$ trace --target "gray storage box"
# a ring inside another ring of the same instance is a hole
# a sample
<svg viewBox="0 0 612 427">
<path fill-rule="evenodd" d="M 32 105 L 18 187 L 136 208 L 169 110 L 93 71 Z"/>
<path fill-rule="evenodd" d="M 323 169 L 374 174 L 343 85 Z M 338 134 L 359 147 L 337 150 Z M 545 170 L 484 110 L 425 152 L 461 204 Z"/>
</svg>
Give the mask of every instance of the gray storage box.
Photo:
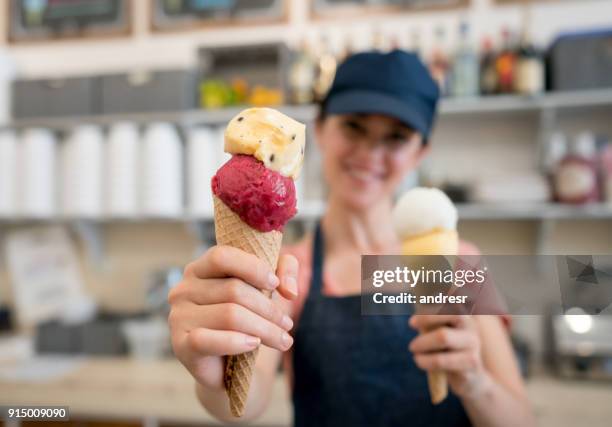
<svg viewBox="0 0 612 427">
<path fill-rule="evenodd" d="M 121 322 L 118 320 L 99 320 L 83 324 L 80 329 L 80 336 L 81 352 L 90 355 L 122 355 L 127 353 L 127 345 L 121 331 Z"/>
<path fill-rule="evenodd" d="M 138 72 L 104 76 L 102 78 L 101 103 L 102 113 L 149 112 L 162 112 L 192 109 L 196 107 L 198 79 L 196 70 L 171 70 L 167 71 Z"/>
<path fill-rule="evenodd" d="M 24 118 L 88 115 L 97 113 L 96 105 L 98 92 L 98 85 L 95 78 L 81 77 L 77 78 L 26 80 L 17 80 L 13 82 L 13 118 Z"/>
<path fill-rule="evenodd" d="M 78 325 L 64 325 L 58 322 L 50 322 L 38 325 L 35 338 L 35 348 L 37 353 L 49 353 L 72 354 L 80 353 L 81 349 L 79 332 L 80 328 Z"/>
<path fill-rule="evenodd" d="M 552 45 L 548 53 L 549 89 L 558 91 L 608 88 L 612 87 L 612 29 L 609 30 L 562 35 Z"/>
</svg>

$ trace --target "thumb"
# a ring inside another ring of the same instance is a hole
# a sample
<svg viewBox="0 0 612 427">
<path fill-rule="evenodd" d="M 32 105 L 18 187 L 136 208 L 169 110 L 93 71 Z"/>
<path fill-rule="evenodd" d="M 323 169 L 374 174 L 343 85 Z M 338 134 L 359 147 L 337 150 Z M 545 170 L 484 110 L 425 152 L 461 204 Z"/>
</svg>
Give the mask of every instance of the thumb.
<svg viewBox="0 0 612 427">
<path fill-rule="evenodd" d="M 285 298 L 292 300 L 296 298 L 298 294 L 297 275 L 298 277 L 299 264 L 297 259 L 292 255 L 286 254 L 280 256 L 277 271 L 277 275 L 280 280 L 280 284 L 276 290 Z"/>
</svg>

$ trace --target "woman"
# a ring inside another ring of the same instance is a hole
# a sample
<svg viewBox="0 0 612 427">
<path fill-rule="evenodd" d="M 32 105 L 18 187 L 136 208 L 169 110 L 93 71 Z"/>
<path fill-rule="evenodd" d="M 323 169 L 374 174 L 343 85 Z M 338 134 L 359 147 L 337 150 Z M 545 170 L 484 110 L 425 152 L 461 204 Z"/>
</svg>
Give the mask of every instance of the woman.
<svg viewBox="0 0 612 427">
<path fill-rule="evenodd" d="M 231 247 L 214 247 L 186 267 L 183 281 L 170 293 L 170 321 L 174 352 L 197 381 L 197 394 L 203 406 L 221 420 L 232 420 L 223 386 L 223 355 L 247 352 L 262 343 L 244 416 L 248 421 L 264 412 L 283 353 L 291 385 L 296 426 L 360 425 L 409 426 L 528 426 L 534 422 L 504 324 L 497 316 L 360 316 L 360 254 L 399 254 L 400 246 L 391 224 L 392 199 L 397 186 L 406 174 L 416 168 L 429 150 L 428 141 L 436 111 L 439 90 L 416 55 L 396 50 L 390 53 L 362 53 L 351 57 L 340 66 L 316 124 L 316 139 L 322 154 L 324 175 L 329 187 L 328 207 L 315 233 L 281 255 L 277 272 L 270 272 L 258 258 Z M 452 394 L 441 404 L 434 407 L 429 401 L 425 370 L 446 370 Z M 268 301 L 257 289 L 276 289 L 278 297 Z M 433 332 L 417 334 L 436 326 Z"/>
</svg>

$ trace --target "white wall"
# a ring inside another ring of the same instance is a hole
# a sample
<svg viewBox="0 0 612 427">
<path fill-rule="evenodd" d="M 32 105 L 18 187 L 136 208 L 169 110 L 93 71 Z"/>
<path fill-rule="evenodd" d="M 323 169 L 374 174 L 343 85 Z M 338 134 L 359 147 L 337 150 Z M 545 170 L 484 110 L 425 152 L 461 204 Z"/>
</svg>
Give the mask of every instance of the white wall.
<svg viewBox="0 0 612 427">
<path fill-rule="evenodd" d="M 447 28 L 447 33 L 455 34 L 459 20 L 465 18 L 471 22 L 477 41 L 485 34 L 497 36 L 504 25 L 519 29 L 524 15 L 520 5 L 496 6 L 493 0 L 473 0 L 469 8 L 461 11 L 423 12 L 355 19 L 351 18 L 350 22 L 335 20 L 331 21 L 311 22 L 307 16 L 309 2 L 305 0 L 288 0 L 291 5 L 288 25 L 207 30 L 159 35 L 150 33 L 148 26 L 148 0 L 134 0 L 136 21 L 133 36 L 128 39 L 117 39 L 105 41 L 74 41 L 8 46 L 22 76 L 39 76 L 69 74 L 96 73 L 145 67 L 162 67 L 167 68 L 187 66 L 195 61 L 195 48 L 204 45 L 218 45 L 279 40 L 294 42 L 305 35 L 310 36 L 323 29 L 336 42 L 350 35 L 358 47 L 366 44 L 373 27 L 380 28 L 382 32 L 397 34 L 404 41 L 415 28 L 419 30 L 426 49 L 431 44 L 434 29 L 442 25 Z M 531 33 L 538 43 L 547 44 L 558 32 L 603 27 L 612 27 L 612 0 L 543 0 L 535 3 L 532 10 Z M 0 34 L 5 35 L 6 17 L 2 12 L 0 16 Z M 0 39 L 0 45 L 6 43 L 6 39 Z"/>
</svg>

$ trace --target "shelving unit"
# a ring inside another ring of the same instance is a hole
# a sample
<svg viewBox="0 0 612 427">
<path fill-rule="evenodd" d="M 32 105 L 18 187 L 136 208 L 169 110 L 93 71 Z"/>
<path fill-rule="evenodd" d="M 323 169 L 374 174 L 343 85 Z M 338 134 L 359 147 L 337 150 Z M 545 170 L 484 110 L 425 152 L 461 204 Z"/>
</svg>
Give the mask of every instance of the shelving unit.
<svg viewBox="0 0 612 427">
<path fill-rule="evenodd" d="M 546 203 L 531 204 L 527 203 L 502 204 L 484 203 L 459 203 L 457 207 L 460 220 L 520 220 L 529 221 L 552 220 L 607 220 L 612 219 L 612 204 L 606 204 L 602 203 L 580 206 Z M 213 220 L 212 214 L 201 216 L 183 215 L 175 217 L 152 217 L 148 216 L 136 217 L 106 217 L 108 216 L 86 218 L 74 217 L 32 218 L 23 217 L 11 218 L 0 218 L 0 223 L 9 224 L 64 223 L 75 221 L 104 224 L 123 224 L 149 222 L 154 223 L 175 223 L 208 222 Z M 304 222 L 316 220 L 324 213 L 325 207 L 324 202 L 310 201 L 300 206 L 296 219 Z"/>
<path fill-rule="evenodd" d="M 546 110 L 568 110 L 575 109 L 612 106 L 612 89 L 598 90 L 572 91 L 549 93 L 533 96 L 502 95 L 477 98 L 455 99 L 442 100 L 440 111 L 441 116 L 464 114 L 506 113 L 515 112 L 540 112 Z"/>
<path fill-rule="evenodd" d="M 495 113 L 529 112 L 534 113 L 549 110 L 565 110 L 600 107 L 612 107 L 612 88 L 603 90 L 573 91 L 554 93 L 549 93 L 533 97 L 512 95 L 506 95 L 459 99 L 444 99 L 440 105 L 440 117 L 459 115 L 477 115 Z M 106 126 L 122 121 L 129 121 L 141 124 L 145 124 L 158 121 L 164 121 L 186 126 L 195 125 L 223 125 L 244 108 L 240 106 L 215 110 L 193 110 L 181 112 L 139 113 L 68 117 L 24 119 L 19 119 L 10 124 L 0 127 L 19 129 L 34 127 L 42 127 L 60 130 L 67 130 L 84 123 Z M 317 107 L 313 105 L 283 105 L 276 108 L 297 120 L 311 123 L 316 117 Z"/>
<path fill-rule="evenodd" d="M 612 89 L 553 93 L 531 97 L 514 95 L 459 99 L 444 99 L 440 106 L 441 119 L 448 117 L 468 117 L 495 114 L 537 114 L 540 122 L 538 140 L 540 146 L 555 127 L 558 113 L 597 108 L 612 108 Z M 612 220 L 612 205 L 599 204 L 586 206 L 571 206 L 548 203 L 540 204 L 517 203 L 507 204 L 466 203 L 458 205 L 460 220 L 472 221 L 518 220 L 538 222 L 537 243 L 538 251 L 541 252 L 556 220 Z M 223 126 L 245 107 L 240 106 L 216 110 L 195 110 L 179 112 L 104 115 L 57 118 L 52 117 L 21 120 L 0 127 L 18 130 L 34 127 L 42 127 L 64 132 L 84 123 L 106 127 L 121 121 L 128 121 L 143 125 L 160 121 L 173 123 L 181 130 L 194 126 Z M 146 217 L 124 218 L 99 217 L 95 218 L 78 218 L 56 217 L 45 219 L 18 218 L 0 219 L 0 224 L 15 224 L 58 223 L 74 225 L 76 230 L 89 244 L 91 253 L 100 254 L 103 238 L 99 225 L 108 224 L 171 222 L 188 225 L 194 229 L 200 238 L 210 231 L 212 216 L 193 216 L 185 214 L 177 217 L 167 218 Z M 284 105 L 277 108 L 297 120 L 311 124 L 316 119 L 317 105 Z M 296 220 L 309 224 L 324 212 L 324 201 L 310 200 L 300 206 Z"/>
<path fill-rule="evenodd" d="M 209 222 L 213 220 L 212 212 L 210 215 L 200 215 L 196 216 L 187 214 L 183 215 L 170 217 L 160 216 L 111 217 L 107 216 L 87 217 L 55 216 L 51 218 L 23 217 L 0 218 L 0 224 L 19 224 L 56 223 L 60 224 L 67 223 L 74 221 L 103 224 L 124 224 L 150 222 L 151 223 L 179 223 L 202 222 Z M 320 216 L 324 210 L 324 203 L 312 202 L 304 205 L 300 207 L 296 219 L 304 221 L 314 220 Z"/>
<path fill-rule="evenodd" d="M 611 89 L 549 93 L 533 97 L 510 95 L 460 99 L 444 99 L 440 106 L 440 114 L 442 118 L 450 116 L 517 113 L 539 113 L 543 121 L 555 120 L 555 111 L 602 107 L 612 107 L 612 87 Z M 22 129 L 34 127 L 42 127 L 62 131 L 68 131 L 78 125 L 86 123 L 102 126 L 108 126 L 121 121 L 129 121 L 144 125 L 149 123 L 161 121 L 173 123 L 180 127 L 203 126 L 222 126 L 243 109 L 241 106 L 216 110 L 195 110 L 180 112 L 125 114 L 29 119 L 17 120 L 0 128 Z M 468 220 L 494 220 L 499 219 L 514 220 L 577 219 L 612 219 L 612 206 L 596 205 L 584 207 L 576 207 L 551 204 L 514 204 L 510 205 L 470 203 L 458 206 L 461 218 Z M 283 112 L 301 122 L 311 123 L 315 120 L 318 108 L 314 105 L 284 105 L 277 108 Z M 155 221 L 187 222 L 196 221 L 210 221 L 212 217 L 194 217 L 185 215 L 177 218 L 151 218 L 143 217 L 123 219 L 102 217 L 87 220 L 100 223 Z M 323 210 L 323 203 L 319 201 L 310 201 L 301 208 L 297 218 L 307 221 L 318 217 Z M 47 220 L 35 219 L 0 219 L 2 223 L 42 222 L 64 222 L 75 218 L 55 218 Z M 542 127 L 550 127 L 549 123 L 542 123 Z M 546 133 L 547 129 L 542 129 L 541 133 Z"/>
<path fill-rule="evenodd" d="M 108 126 L 118 122 L 132 122 L 142 125 L 155 122 L 168 122 L 183 126 L 193 126 L 197 125 L 210 126 L 226 125 L 228 121 L 246 107 L 240 106 L 215 110 L 193 110 L 177 112 L 135 113 L 66 117 L 55 117 L 24 119 L 19 119 L 8 125 L 0 126 L 2 128 L 22 129 L 36 127 L 47 128 L 57 130 L 69 130 L 84 123 L 102 126 Z M 283 105 L 275 108 L 299 121 L 312 122 L 316 114 L 316 107 L 312 105 L 297 106 Z"/>
<path fill-rule="evenodd" d="M 578 206 L 549 203 L 539 204 L 508 204 L 466 203 L 457 205 L 460 219 L 465 220 L 579 220 L 612 219 L 612 204 L 597 204 Z"/>
</svg>

